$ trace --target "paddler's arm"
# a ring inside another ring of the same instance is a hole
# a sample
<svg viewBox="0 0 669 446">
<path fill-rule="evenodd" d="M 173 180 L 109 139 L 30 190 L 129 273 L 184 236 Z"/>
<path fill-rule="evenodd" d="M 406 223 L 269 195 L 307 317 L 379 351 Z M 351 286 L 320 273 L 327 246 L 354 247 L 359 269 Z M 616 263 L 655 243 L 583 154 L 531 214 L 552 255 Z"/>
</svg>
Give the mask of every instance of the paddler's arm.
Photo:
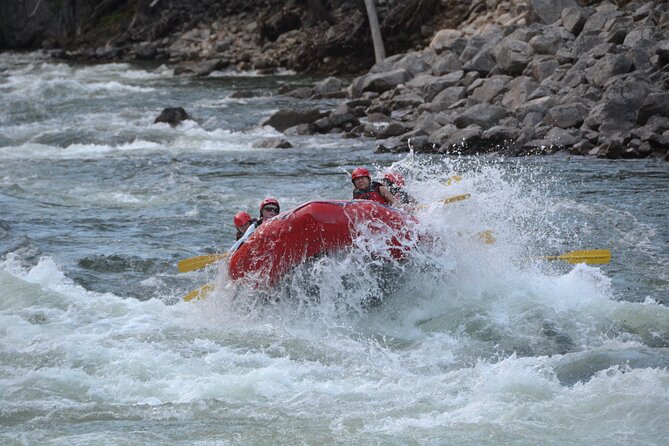
<svg viewBox="0 0 669 446">
<path fill-rule="evenodd" d="M 395 205 L 397 198 L 388 190 L 386 186 L 380 186 L 379 189 L 379 193 L 387 200 L 390 205 Z"/>
<path fill-rule="evenodd" d="M 252 223 L 249 227 L 245 232 L 240 239 L 236 241 L 228 251 L 231 254 L 237 250 L 248 238 L 255 230 L 256 228 L 256 223 Z"/>
</svg>

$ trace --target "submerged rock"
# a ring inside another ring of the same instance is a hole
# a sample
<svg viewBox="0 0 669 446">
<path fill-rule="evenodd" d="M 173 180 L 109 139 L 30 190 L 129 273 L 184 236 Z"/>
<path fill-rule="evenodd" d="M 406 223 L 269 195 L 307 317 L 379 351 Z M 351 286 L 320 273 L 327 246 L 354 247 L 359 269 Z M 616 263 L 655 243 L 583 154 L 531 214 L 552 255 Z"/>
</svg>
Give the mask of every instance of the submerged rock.
<svg viewBox="0 0 669 446">
<path fill-rule="evenodd" d="M 170 107 L 163 109 L 159 116 L 155 118 L 154 123 L 160 123 L 162 122 L 167 123 L 171 126 L 174 127 L 181 123 L 182 121 L 191 119 L 187 112 L 181 107 Z"/>
</svg>

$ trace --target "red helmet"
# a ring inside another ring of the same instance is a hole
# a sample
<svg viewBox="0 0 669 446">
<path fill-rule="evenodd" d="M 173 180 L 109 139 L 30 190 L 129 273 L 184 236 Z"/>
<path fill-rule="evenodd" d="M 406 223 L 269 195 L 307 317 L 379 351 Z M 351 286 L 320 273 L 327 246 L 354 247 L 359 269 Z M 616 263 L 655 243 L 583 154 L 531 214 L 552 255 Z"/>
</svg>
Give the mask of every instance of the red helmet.
<svg viewBox="0 0 669 446">
<path fill-rule="evenodd" d="M 403 187 L 405 183 L 404 179 L 402 175 L 398 173 L 391 172 L 384 175 L 384 179 L 385 179 L 396 185 L 400 187 Z"/>
<path fill-rule="evenodd" d="M 351 181 L 353 182 L 358 178 L 364 177 L 371 178 L 369 172 L 366 168 L 359 167 L 359 168 L 354 169 L 351 174 Z"/>
<path fill-rule="evenodd" d="M 278 201 L 274 198 L 267 198 L 261 202 L 259 209 L 260 213 L 262 213 L 262 209 L 266 206 L 271 204 L 277 206 L 279 209 L 280 211 L 280 206 Z"/>
<path fill-rule="evenodd" d="M 234 215 L 233 222 L 235 227 L 240 227 L 246 224 L 251 222 L 252 220 L 251 216 L 246 212 L 245 211 L 241 211 Z"/>
</svg>

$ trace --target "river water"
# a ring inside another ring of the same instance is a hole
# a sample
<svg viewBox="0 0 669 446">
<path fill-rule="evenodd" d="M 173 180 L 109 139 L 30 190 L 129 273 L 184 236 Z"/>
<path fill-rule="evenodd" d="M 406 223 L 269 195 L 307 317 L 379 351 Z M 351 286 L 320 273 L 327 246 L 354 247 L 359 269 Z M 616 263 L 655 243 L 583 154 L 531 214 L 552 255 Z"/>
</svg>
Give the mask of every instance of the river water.
<svg viewBox="0 0 669 446">
<path fill-rule="evenodd" d="M 0 59 L 0 367 L 0 443 L 4 445 L 277 444 L 479 445 L 484 444 L 665 444 L 669 430 L 669 164 L 658 160 L 611 161 L 563 156 L 515 159 L 492 157 L 457 158 L 407 154 L 374 154 L 374 141 L 333 136 L 291 136 L 291 149 L 254 149 L 253 142 L 279 133 L 258 123 L 284 106 L 332 108 L 336 102 L 291 99 L 270 95 L 283 83 L 308 84 L 316 80 L 291 76 L 260 77 L 227 73 L 208 79 L 179 79 L 165 66 L 71 65 L 46 61 L 38 54 L 1 54 Z M 230 284 L 223 266 L 184 274 L 177 273 L 177 260 L 227 248 L 233 241 L 232 215 L 241 208 L 255 214 L 262 198 L 275 195 L 286 210 L 311 199 L 347 199 L 352 191 L 346 172 L 362 164 L 379 173 L 391 166 L 405 174 L 410 192 L 427 205 L 415 214 L 435 243 L 415 250 L 410 261 L 381 266 L 372 255 L 374 240 L 360 240 L 348 251 L 302 265 L 273 291 L 280 298 L 261 302 L 254 291 Z M 609 247 L 614 255 L 611 264 L 591 266 L 544 261 L 542 255 Z M 162 108 L 181 105 L 195 118 L 176 128 L 152 123 Z M 210 280 L 218 286 L 208 300 L 186 303 L 180 297 Z M 471 198 L 444 206 L 437 200 L 466 192 Z M 230 93 L 251 88 L 257 97 L 232 100 Z M 484 244 L 476 234 L 489 229 L 497 241 Z M 446 185 L 444 181 L 456 174 L 463 180 Z"/>
</svg>

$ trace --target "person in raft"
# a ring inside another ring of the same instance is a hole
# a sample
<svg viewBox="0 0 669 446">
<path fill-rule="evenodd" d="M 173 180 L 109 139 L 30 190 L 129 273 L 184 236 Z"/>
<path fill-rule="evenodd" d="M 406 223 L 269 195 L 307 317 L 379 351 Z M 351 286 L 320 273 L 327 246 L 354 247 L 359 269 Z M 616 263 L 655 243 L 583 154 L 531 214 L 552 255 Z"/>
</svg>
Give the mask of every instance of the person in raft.
<svg viewBox="0 0 669 446">
<path fill-rule="evenodd" d="M 234 215 L 233 222 L 235 227 L 237 231 L 236 234 L 236 240 L 240 239 L 251 225 L 255 223 L 257 220 L 252 218 L 246 211 L 241 211 Z"/>
<path fill-rule="evenodd" d="M 402 175 L 398 173 L 394 172 L 390 172 L 385 174 L 382 182 L 388 189 L 390 193 L 396 197 L 399 202 L 405 205 L 411 206 L 415 206 L 418 201 L 404 190 L 405 181 Z"/>
<path fill-rule="evenodd" d="M 280 211 L 280 207 L 279 202 L 275 199 L 270 197 L 262 201 L 260 205 L 260 217 L 257 222 L 256 227 L 260 225 L 264 220 L 269 219 L 277 215 Z"/>
<path fill-rule="evenodd" d="M 228 251 L 232 253 L 238 249 L 255 230 L 259 226 L 263 223 L 263 221 L 271 218 L 277 215 L 280 211 L 280 206 L 278 201 L 273 198 L 267 198 L 261 202 L 259 209 L 260 214 L 259 219 L 253 221 L 248 227 L 241 237 L 238 238 L 236 242 Z"/>
<path fill-rule="evenodd" d="M 351 180 L 354 186 L 353 195 L 353 200 L 371 200 L 382 204 L 393 205 L 397 200 L 395 196 L 391 193 L 386 186 L 376 181 L 372 182 L 369 172 L 366 168 L 359 167 L 353 170 L 351 174 Z"/>
</svg>

